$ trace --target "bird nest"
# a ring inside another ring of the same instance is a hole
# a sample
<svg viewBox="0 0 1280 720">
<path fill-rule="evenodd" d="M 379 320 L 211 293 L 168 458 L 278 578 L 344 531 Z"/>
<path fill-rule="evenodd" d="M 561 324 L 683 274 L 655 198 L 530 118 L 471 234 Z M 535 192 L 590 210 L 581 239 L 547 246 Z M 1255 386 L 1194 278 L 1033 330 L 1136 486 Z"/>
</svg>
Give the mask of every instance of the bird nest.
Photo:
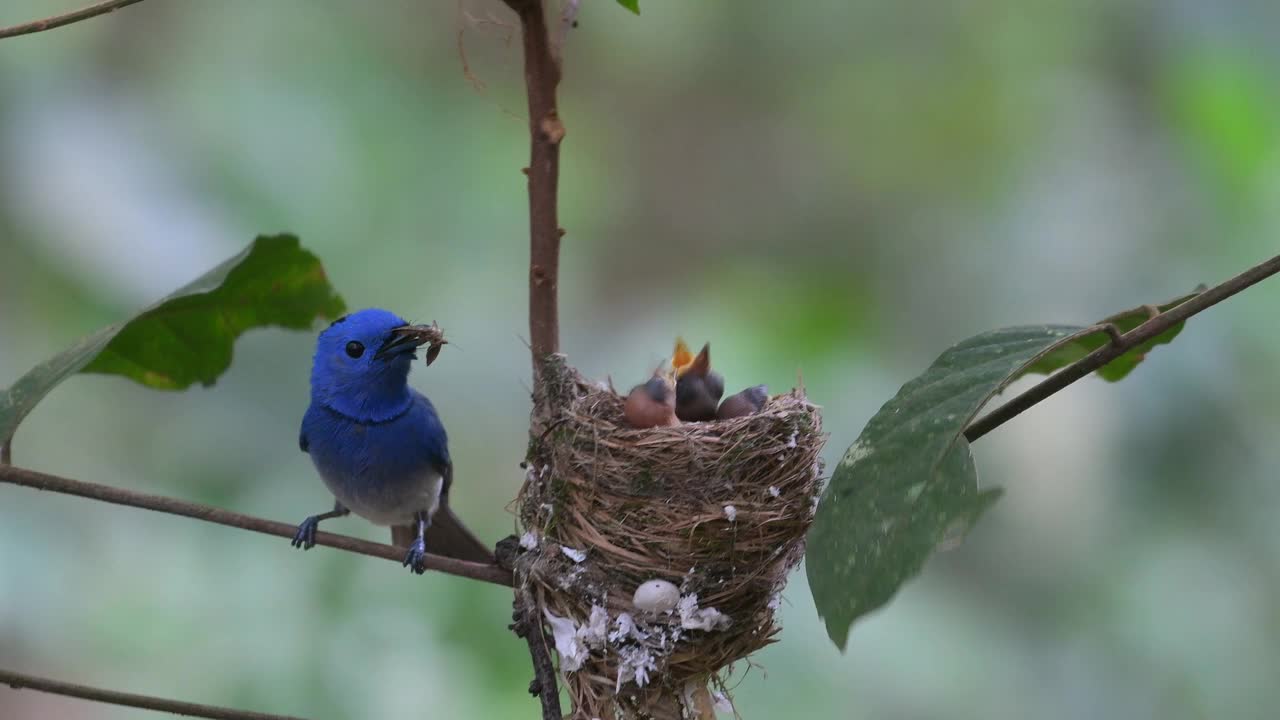
<svg viewBox="0 0 1280 720">
<path fill-rule="evenodd" d="M 525 482 L 517 500 L 525 548 L 516 566 L 518 580 L 529 590 L 554 635 L 562 678 L 569 690 L 576 718 L 681 717 L 712 717 L 710 684 L 723 708 L 723 671 L 772 641 L 779 628 L 775 615 L 788 574 L 800 560 L 820 489 L 822 433 L 820 411 L 798 390 L 771 397 L 759 412 L 734 419 L 640 430 L 625 425 L 622 398 L 608 384 L 588 383 L 559 356 L 552 356 L 541 371 Z M 679 591 L 669 595 L 676 607 L 645 611 L 632 602 L 636 588 L 650 580 L 668 581 Z"/>
</svg>

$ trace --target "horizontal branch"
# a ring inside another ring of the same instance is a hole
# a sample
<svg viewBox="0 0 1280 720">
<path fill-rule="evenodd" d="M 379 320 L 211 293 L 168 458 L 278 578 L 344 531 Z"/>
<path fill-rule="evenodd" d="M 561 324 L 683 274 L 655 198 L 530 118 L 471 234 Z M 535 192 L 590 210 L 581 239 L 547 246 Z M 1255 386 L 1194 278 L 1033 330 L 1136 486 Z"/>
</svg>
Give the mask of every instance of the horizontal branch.
<svg viewBox="0 0 1280 720">
<path fill-rule="evenodd" d="M 142 0 L 107 0 L 78 10 L 51 17 L 5 28 L 0 28 L 0 39 L 35 33 L 50 30 L 108 13 L 141 1 Z"/>
<path fill-rule="evenodd" d="M 163 712 L 190 717 L 207 718 L 215 720 L 303 720 L 294 716 L 277 715 L 177 701 L 156 697 L 108 690 L 58 681 L 0 669 L 0 685 L 6 685 L 14 689 L 28 689 L 87 700 Z"/>
<path fill-rule="evenodd" d="M 181 516 L 250 531 L 292 539 L 298 529 L 295 525 L 273 521 L 167 497 L 135 492 L 109 486 L 64 478 L 18 467 L 0 465 L 0 482 Z M 512 572 L 495 565 L 472 562 L 428 553 L 425 568 L 448 574 L 505 586 L 512 586 Z M 405 549 L 327 532 L 317 532 L 316 544 L 400 563 L 404 557 Z"/>
<path fill-rule="evenodd" d="M 1154 317 L 1076 362 L 1063 369 L 971 424 L 965 431 L 965 439 L 972 442 L 1071 384 L 1093 372 L 1132 349 L 1162 334 L 1174 326 L 1267 278 L 1280 272 L 1280 256 L 1276 256 Z"/>
</svg>

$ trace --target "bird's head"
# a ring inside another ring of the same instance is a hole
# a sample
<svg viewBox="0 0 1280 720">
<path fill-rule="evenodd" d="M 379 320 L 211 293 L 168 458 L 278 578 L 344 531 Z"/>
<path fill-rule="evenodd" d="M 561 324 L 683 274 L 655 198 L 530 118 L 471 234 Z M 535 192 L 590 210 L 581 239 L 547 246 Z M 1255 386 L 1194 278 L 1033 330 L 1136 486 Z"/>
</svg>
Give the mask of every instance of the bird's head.
<svg viewBox="0 0 1280 720">
<path fill-rule="evenodd" d="M 682 378 L 687 375 L 704 378 L 711 374 L 710 351 L 709 343 L 704 344 L 703 348 L 695 356 L 690 350 L 682 338 L 677 338 L 671 361 L 677 378 Z"/>
<path fill-rule="evenodd" d="M 655 368 L 651 377 L 643 386 L 647 395 L 655 401 L 661 404 L 674 403 L 674 395 L 676 376 L 676 369 L 665 361 Z"/>
<path fill-rule="evenodd" d="M 418 348 L 426 344 L 428 365 L 445 341 L 436 325 L 411 325 L 390 311 L 375 308 L 357 311 L 336 320 L 318 336 L 311 377 L 312 399 L 357 420 L 377 420 L 392 416 L 403 410 L 410 401 L 407 384 L 407 376 Z"/>
<path fill-rule="evenodd" d="M 628 425 L 641 429 L 679 424 L 675 412 L 675 396 L 674 369 L 665 361 L 655 369 L 649 380 L 632 388 L 624 402 L 623 413 Z"/>
<path fill-rule="evenodd" d="M 705 344 L 697 355 L 693 355 L 681 339 L 677 339 L 675 350 L 673 354 L 672 363 L 676 368 L 676 410 L 680 420 L 695 421 L 714 419 L 717 405 L 724 391 L 724 381 L 722 376 L 711 369 L 710 352 L 709 343 Z"/>
<path fill-rule="evenodd" d="M 711 369 L 710 352 L 709 343 L 704 344 L 703 348 L 694 356 L 681 338 L 677 340 L 671 363 L 675 369 L 676 378 L 687 383 L 691 381 L 700 382 L 706 382 L 718 399 L 723 390 L 723 380 L 720 375 Z"/>
</svg>

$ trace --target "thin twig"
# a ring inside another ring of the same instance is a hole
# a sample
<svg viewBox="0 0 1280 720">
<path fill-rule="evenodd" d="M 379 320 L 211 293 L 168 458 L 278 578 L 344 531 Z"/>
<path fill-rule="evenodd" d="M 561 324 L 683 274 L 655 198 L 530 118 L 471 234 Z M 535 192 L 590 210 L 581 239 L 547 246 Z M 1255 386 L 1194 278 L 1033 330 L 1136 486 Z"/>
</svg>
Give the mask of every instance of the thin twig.
<svg viewBox="0 0 1280 720">
<path fill-rule="evenodd" d="M 215 720 L 303 720 L 295 716 L 285 716 L 191 703 L 150 696 L 107 690 L 23 674 L 0 668 L 0 685 L 6 685 L 14 689 L 28 689 L 87 700 L 169 713 L 188 717 L 209 718 Z"/>
<path fill-rule="evenodd" d="M 1167 311 L 1156 315 L 1132 330 L 1063 369 L 971 424 L 965 431 L 965 438 L 971 443 L 1067 386 L 1093 372 L 1132 349 L 1158 336 L 1179 323 L 1275 274 L 1280 272 L 1280 255 L 1263 262 Z"/>
<path fill-rule="evenodd" d="M 5 28 L 0 28 L 0 39 L 46 31 L 102 15 L 141 1 L 142 0 L 106 0 L 90 6 L 59 15 Z"/>
<path fill-rule="evenodd" d="M 0 466 L 0 482 L 181 516 L 232 527 L 292 539 L 297 529 L 295 525 L 273 521 L 167 497 L 135 492 L 119 488 L 60 477 L 13 466 Z M 439 555 L 427 554 L 426 569 L 504 586 L 512 586 L 512 573 L 496 565 L 465 561 Z M 317 532 L 316 544 L 359 554 L 400 562 L 404 559 L 405 549 L 332 533 Z"/>
<path fill-rule="evenodd" d="M 562 716 L 555 668 L 550 655 L 550 644 L 537 605 L 527 587 L 523 586 L 516 590 L 513 617 L 514 622 L 512 629 L 527 642 L 534 671 L 534 679 L 530 686 L 530 693 L 539 696 L 544 720 L 561 720 Z"/>
<path fill-rule="evenodd" d="M 558 115 L 556 93 L 561 73 L 553 52 L 543 0 L 504 0 L 520 17 L 529 112 L 531 144 L 530 162 L 527 169 L 530 216 L 530 295 L 529 312 L 531 351 L 535 377 L 545 356 L 558 352 L 558 310 L 557 301 L 559 245 L 563 232 L 558 224 L 557 203 L 560 143 L 565 135 L 565 129 Z"/>
</svg>

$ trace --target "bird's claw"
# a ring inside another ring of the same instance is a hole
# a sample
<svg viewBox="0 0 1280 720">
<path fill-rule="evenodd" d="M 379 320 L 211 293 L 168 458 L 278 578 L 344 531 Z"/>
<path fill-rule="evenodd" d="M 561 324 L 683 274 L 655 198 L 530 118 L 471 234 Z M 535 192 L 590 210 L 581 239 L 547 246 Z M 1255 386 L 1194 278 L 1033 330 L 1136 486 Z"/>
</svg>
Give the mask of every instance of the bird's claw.
<svg viewBox="0 0 1280 720">
<path fill-rule="evenodd" d="M 316 516 L 309 516 L 300 524 L 291 542 L 292 547 L 308 550 L 316 544 L 316 536 L 319 520 Z"/>
<path fill-rule="evenodd" d="M 426 552 L 425 541 L 421 538 L 417 538 L 410 546 L 403 561 L 403 565 L 410 568 L 413 573 L 422 574 L 426 571 Z"/>
</svg>

